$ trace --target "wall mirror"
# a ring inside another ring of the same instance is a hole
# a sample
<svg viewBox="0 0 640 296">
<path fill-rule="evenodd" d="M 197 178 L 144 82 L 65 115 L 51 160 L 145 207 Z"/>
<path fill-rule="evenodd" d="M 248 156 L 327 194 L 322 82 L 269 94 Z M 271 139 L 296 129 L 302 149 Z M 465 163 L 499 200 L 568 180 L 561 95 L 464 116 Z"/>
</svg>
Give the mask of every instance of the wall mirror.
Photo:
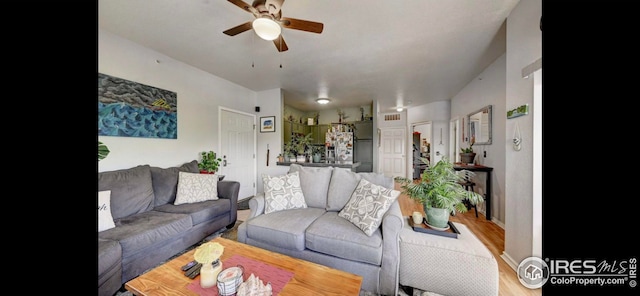
<svg viewBox="0 0 640 296">
<path fill-rule="evenodd" d="M 475 145 L 487 145 L 492 143 L 492 107 L 493 106 L 489 105 L 477 111 L 472 113 L 468 114 L 467 118 L 468 124 L 468 140 L 475 138 Z"/>
</svg>

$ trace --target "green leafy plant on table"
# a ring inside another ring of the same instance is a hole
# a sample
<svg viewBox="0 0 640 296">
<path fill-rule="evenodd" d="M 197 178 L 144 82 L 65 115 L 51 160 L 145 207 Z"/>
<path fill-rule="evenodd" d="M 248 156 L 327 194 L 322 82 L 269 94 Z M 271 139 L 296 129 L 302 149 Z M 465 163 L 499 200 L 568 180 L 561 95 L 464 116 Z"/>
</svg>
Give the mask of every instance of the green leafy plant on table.
<svg viewBox="0 0 640 296">
<path fill-rule="evenodd" d="M 451 163 L 448 158 L 444 157 L 434 165 L 427 168 L 422 175 L 420 182 L 414 182 L 413 180 L 402 177 L 396 177 L 395 180 L 400 183 L 404 194 L 421 203 L 427 216 L 427 220 L 430 225 L 443 228 L 447 227 L 450 213 L 459 212 L 466 212 L 467 208 L 463 201 L 466 200 L 474 206 L 484 200 L 483 196 L 475 192 L 466 190 L 459 182 L 464 181 L 464 177 L 460 175 L 454 170 L 452 161 Z M 421 158 L 421 162 L 428 163 L 427 158 Z"/>
<path fill-rule="evenodd" d="M 473 148 L 474 143 L 475 145 L 475 139 L 473 136 L 470 142 L 470 146 L 467 148 L 459 148 L 461 149 L 461 153 L 474 153 Z"/>
<path fill-rule="evenodd" d="M 201 157 L 201 159 L 198 163 L 198 168 L 199 168 L 201 172 L 211 173 L 215 173 L 218 169 L 221 159 L 217 157 L 216 153 L 213 151 L 204 151 L 200 153 Z"/>
</svg>

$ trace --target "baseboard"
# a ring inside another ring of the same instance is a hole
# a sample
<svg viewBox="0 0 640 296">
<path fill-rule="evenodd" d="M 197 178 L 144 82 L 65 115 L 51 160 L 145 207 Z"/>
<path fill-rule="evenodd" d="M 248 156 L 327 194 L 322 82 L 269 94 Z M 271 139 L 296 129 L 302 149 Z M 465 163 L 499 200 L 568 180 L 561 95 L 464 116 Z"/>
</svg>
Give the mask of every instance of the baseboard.
<svg viewBox="0 0 640 296">
<path fill-rule="evenodd" d="M 505 252 L 503 252 L 500 256 L 513 270 L 517 272 L 517 267 L 519 264 L 511 257 Z"/>
</svg>

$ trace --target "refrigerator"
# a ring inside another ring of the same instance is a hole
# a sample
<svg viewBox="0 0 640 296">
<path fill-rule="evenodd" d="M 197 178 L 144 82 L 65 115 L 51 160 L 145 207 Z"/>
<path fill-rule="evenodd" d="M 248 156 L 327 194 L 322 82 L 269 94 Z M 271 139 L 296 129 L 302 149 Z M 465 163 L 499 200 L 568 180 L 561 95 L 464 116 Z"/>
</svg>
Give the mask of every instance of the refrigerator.
<svg viewBox="0 0 640 296">
<path fill-rule="evenodd" d="M 333 128 L 327 132 L 325 138 L 325 142 L 327 146 L 326 152 L 327 156 L 326 158 L 328 162 L 335 161 L 336 163 L 351 164 L 353 163 L 353 151 L 354 147 L 353 134 L 352 132 L 345 132 L 337 131 Z"/>
</svg>

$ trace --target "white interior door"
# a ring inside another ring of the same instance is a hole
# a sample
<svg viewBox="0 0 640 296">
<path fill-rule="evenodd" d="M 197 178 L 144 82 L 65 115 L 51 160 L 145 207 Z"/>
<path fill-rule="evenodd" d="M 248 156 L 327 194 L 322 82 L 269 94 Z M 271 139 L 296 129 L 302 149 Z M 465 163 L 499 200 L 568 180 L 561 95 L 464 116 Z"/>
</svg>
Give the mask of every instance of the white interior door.
<svg viewBox="0 0 640 296">
<path fill-rule="evenodd" d="M 225 175 L 225 180 L 231 180 L 240 182 L 239 200 L 249 197 L 254 196 L 256 191 L 255 183 L 256 177 L 255 148 L 255 115 L 224 109 L 220 110 L 220 121 L 219 125 L 220 129 L 220 156 L 223 160 L 221 166 L 220 173 Z"/>
<path fill-rule="evenodd" d="M 381 135 L 379 151 L 379 172 L 380 172 L 387 176 L 398 177 L 396 176 L 406 177 L 406 166 L 405 147 L 406 137 L 404 128 L 381 128 Z"/>
</svg>

